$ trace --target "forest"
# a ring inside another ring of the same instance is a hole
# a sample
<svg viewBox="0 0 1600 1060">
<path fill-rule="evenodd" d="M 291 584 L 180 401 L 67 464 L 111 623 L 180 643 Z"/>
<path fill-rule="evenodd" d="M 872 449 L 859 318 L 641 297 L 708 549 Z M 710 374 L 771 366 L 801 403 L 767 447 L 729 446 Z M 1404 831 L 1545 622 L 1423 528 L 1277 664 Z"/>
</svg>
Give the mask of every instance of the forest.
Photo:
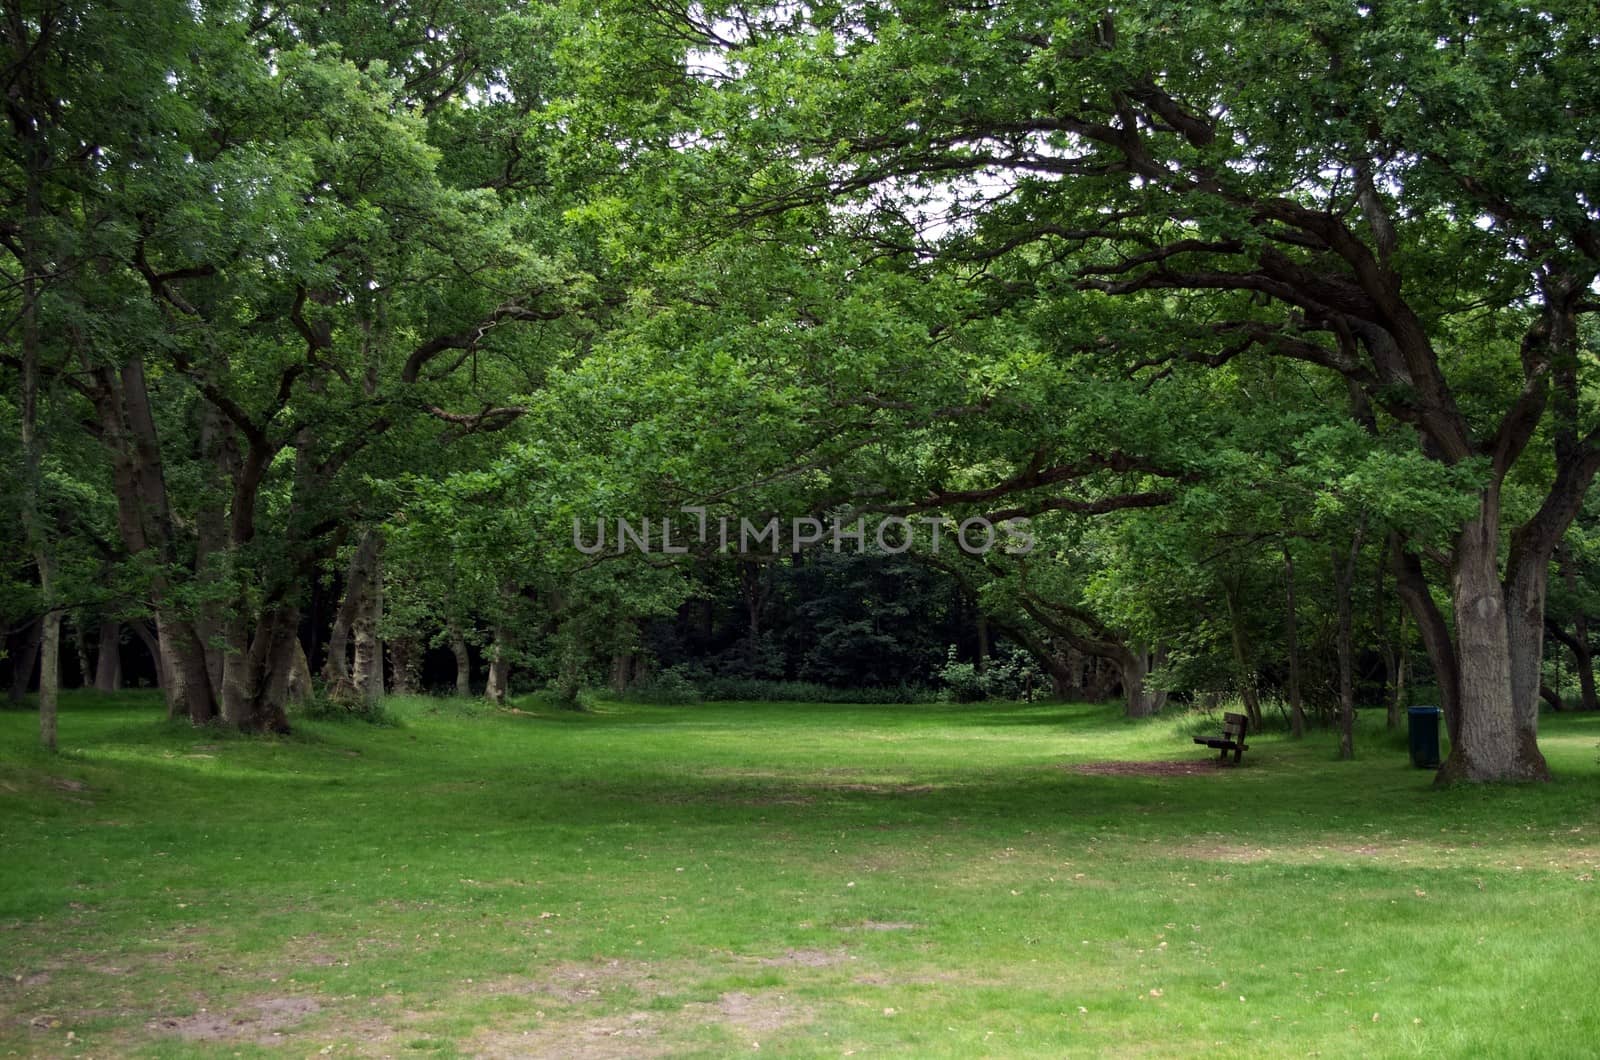
<svg viewBox="0 0 1600 1060">
<path fill-rule="evenodd" d="M 105 1056 L 779 1056 L 1584 1055 L 1600 1034 L 1600 1016 L 1573 971 L 1593 964 L 1600 725 L 1592 629 L 1600 603 L 1600 8 L 1573 0 L 1132 0 L 0 0 L 0 984 L 0 1054 Z"/>
<path fill-rule="evenodd" d="M 296 700 L 370 709 L 388 691 L 449 687 L 499 702 L 514 691 L 713 694 L 722 682 L 799 682 L 917 698 L 1003 668 L 1000 685 L 1122 699 L 1133 717 L 1181 703 L 1239 702 L 1255 725 L 1339 725 L 1348 755 L 1355 709 L 1440 705 L 1452 746 L 1441 779 L 1539 779 L 1538 713 L 1597 707 L 1588 619 L 1597 576 L 1588 488 L 1600 463 L 1593 385 L 1599 256 L 1593 15 L 1586 6 L 1414 4 L 1401 11 L 1296 3 L 1108 12 L 1080 4 L 508 5 L 472 0 L 279 4 L 28 0 L 7 5 L 4 195 L 5 626 L 13 702 L 38 686 L 47 744 L 56 687 L 160 686 L 170 715 L 285 732 Z M 904 551 L 791 543 L 755 551 L 704 542 L 671 557 L 576 550 L 577 529 L 613 519 L 703 521 L 921 520 Z M 941 551 L 927 537 L 971 518 L 1030 521 L 1031 550 Z"/>
</svg>

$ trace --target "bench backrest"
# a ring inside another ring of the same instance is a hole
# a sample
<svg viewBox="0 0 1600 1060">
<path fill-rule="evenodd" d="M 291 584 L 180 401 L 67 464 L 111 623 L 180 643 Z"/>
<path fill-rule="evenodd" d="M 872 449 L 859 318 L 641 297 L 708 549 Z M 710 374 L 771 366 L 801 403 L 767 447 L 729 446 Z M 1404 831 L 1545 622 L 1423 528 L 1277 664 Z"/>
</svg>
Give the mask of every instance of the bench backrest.
<svg viewBox="0 0 1600 1060">
<path fill-rule="evenodd" d="M 1224 736 L 1231 739 L 1242 739 L 1246 733 L 1248 722 L 1247 715 L 1235 713 L 1224 713 Z"/>
</svg>

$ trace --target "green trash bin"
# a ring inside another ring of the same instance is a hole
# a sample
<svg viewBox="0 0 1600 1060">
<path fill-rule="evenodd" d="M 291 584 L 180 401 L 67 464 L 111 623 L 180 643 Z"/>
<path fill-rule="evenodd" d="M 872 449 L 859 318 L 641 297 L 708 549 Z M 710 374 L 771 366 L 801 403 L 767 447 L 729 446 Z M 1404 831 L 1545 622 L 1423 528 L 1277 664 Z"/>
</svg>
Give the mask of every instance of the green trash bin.
<svg viewBox="0 0 1600 1060">
<path fill-rule="evenodd" d="M 1442 711 L 1439 707 L 1426 705 L 1408 707 L 1408 724 L 1410 757 L 1414 765 L 1419 768 L 1437 769 L 1441 764 L 1439 726 Z"/>
</svg>

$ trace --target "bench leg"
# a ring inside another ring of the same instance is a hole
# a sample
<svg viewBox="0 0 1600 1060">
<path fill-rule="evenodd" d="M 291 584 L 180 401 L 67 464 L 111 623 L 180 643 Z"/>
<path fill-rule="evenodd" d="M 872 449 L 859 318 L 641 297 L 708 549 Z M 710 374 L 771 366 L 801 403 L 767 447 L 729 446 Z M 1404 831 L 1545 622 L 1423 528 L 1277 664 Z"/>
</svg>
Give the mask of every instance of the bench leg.
<svg viewBox="0 0 1600 1060">
<path fill-rule="evenodd" d="M 1220 750 L 1219 757 L 1219 764 L 1226 765 L 1228 758 L 1228 749 L 1225 747 Z"/>
<path fill-rule="evenodd" d="M 1241 764 L 1243 747 L 1237 747 L 1234 751 L 1234 765 L 1238 765 Z"/>
</svg>

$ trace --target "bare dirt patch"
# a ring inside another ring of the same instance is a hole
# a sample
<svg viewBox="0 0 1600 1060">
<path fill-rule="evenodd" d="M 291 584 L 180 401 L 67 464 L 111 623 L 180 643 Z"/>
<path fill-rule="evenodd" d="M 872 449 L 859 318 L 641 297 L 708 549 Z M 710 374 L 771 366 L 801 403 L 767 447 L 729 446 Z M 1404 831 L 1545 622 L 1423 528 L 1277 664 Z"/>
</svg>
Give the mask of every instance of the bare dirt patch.
<svg viewBox="0 0 1600 1060">
<path fill-rule="evenodd" d="M 715 1023 L 735 1032 L 746 1034 L 767 1033 L 781 1029 L 800 1018 L 801 1010 L 786 1001 L 782 994 L 756 994 L 737 991 L 722 994 L 715 1003 L 692 1003 L 683 1007 L 682 1016 L 700 1025 Z"/>
<path fill-rule="evenodd" d="M 768 967 L 796 967 L 819 968 L 836 966 L 848 962 L 852 957 L 842 949 L 829 950 L 815 949 L 791 949 L 779 955 L 754 958 L 755 963 Z"/>
<path fill-rule="evenodd" d="M 488 1030 L 481 1031 L 462 1045 L 464 1054 L 484 1060 L 522 1060 L 527 1057 L 558 1056 L 572 1060 L 625 1060 L 629 1058 L 663 1056 L 668 1052 L 663 1043 L 654 1040 L 660 1032 L 661 1017 L 651 1012 L 636 1011 L 628 1013 L 578 1021 L 566 1021 L 520 1032 Z"/>
<path fill-rule="evenodd" d="M 284 1034 L 321 1010 L 321 1004 L 313 998 L 298 996 L 266 996 L 248 1000 L 232 1010 L 202 1011 L 187 1016 L 158 1018 L 147 1023 L 147 1028 L 155 1032 L 175 1035 L 186 1040 L 212 1042 L 254 1040 L 257 1044 L 272 1044 Z"/>
<path fill-rule="evenodd" d="M 916 930 L 923 926 L 910 922 L 869 920 L 842 926 L 838 930 L 845 931 L 867 931 L 878 932 Z"/>
<path fill-rule="evenodd" d="M 557 1056 L 579 1060 L 611 1060 L 682 1055 L 682 1034 L 712 1025 L 748 1042 L 807 1019 L 807 1011 L 778 993 L 733 991 L 721 994 L 715 1002 L 693 1002 L 672 1013 L 639 1010 L 582 1019 L 559 1019 L 525 1030 L 482 1030 L 461 1045 L 467 1055 L 493 1060 L 539 1056 Z"/>
<path fill-rule="evenodd" d="M 1258 862 L 1273 856 L 1273 851 L 1263 847 L 1253 847 L 1234 844 L 1209 843 L 1205 844 L 1193 844 L 1179 848 L 1173 852 L 1180 857 L 1242 864 Z"/>
<path fill-rule="evenodd" d="M 1199 775 L 1219 772 L 1224 768 L 1214 759 L 1194 759 L 1188 760 L 1132 761 L 1105 761 L 1071 764 L 1064 767 L 1073 772 L 1085 775 L 1106 776 L 1147 776 L 1154 777 Z"/>
<path fill-rule="evenodd" d="M 623 988 L 655 993 L 660 991 L 655 988 L 665 985 L 654 968 L 645 962 L 612 960 L 603 962 L 573 962 L 554 965 L 535 976 L 508 978 L 486 985 L 487 993 L 546 996 L 569 1004 L 580 1004 L 601 999 L 607 994 Z"/>
</svg>

